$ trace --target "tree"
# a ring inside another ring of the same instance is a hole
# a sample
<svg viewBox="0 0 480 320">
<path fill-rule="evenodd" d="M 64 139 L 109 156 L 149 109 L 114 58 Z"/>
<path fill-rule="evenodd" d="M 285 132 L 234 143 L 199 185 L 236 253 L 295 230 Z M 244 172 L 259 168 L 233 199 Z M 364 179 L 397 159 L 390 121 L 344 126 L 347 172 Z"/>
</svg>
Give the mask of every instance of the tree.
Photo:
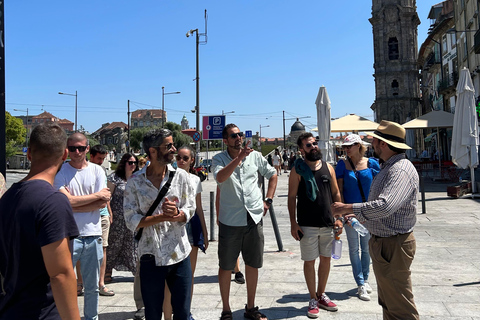
<svg viewBox="0 0 480 320">
<path fill-rule="evenodd" d="M 181 132 L 181 127 L 179 124 L 172 122 L 166 122 L 164 127 L 172 131 L 172 134 L 175 146 L 177 149 L 182 146 L 186 145 L 190 145 L 191 142 L 193 142 L 193 139 L 189 136 Z"/>
<path fill-rule="evenodd" d="M 25 139 L 26 129 L 23 125 L 23 121 L 20 119 L 12 116 L 9 112 L 5 112 L 6 140 L 6 156 L 7 158 L 15 154 L 17 149 L 17 146 L 21 145 L 26 142 Z"/>
</svg>

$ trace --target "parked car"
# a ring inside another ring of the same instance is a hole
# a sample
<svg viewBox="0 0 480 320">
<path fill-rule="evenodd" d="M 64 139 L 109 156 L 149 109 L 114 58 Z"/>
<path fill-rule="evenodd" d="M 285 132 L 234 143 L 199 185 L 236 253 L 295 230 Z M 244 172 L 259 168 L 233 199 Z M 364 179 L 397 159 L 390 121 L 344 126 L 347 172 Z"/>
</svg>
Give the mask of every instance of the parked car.
<svg viewBox="0 0 480 320">
<path fill-rule="evenodd" d="M 200 164 L 202 166 L 206 169 L 207 172 L 211 172 L 212 160 L 213 159 L 203 159 Z"/>
</svg>

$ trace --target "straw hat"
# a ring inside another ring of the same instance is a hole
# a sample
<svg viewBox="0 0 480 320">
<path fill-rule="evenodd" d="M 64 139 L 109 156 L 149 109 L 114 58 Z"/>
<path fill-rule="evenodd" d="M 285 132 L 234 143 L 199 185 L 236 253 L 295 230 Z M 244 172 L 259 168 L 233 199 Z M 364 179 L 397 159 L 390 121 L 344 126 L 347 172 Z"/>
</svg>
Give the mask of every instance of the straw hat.
<svg viewBox="0 0 480 320">
<path fill-rule="evenodd" d="M 412 148 L 405 143 L 406 130 L 399 124 L 391 121 L 382 120 L 378 127 L 377 127 L 376 131 L 372 132 L 366 132 L 367 134 L 372 136 L 378 139 L 383 141 L 392 146 L 399 149 L 410 149 Z"/>
</svg>

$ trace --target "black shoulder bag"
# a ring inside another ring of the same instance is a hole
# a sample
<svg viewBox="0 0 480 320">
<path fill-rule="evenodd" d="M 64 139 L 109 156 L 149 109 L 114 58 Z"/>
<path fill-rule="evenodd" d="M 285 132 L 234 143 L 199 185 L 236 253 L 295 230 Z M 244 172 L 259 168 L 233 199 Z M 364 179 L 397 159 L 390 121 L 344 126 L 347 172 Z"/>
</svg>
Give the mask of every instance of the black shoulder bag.
<svg viewBox="0 0 480 320">
<path fill-rule="evenodd" d="M 355 175 L 358 185 L 362 199 L 362 202 L 366 202 L 366 200 L 363 189 L 361 183 L 361 182 L 358 175 L 355 167 L 351 159 L 352 158 L 347 157 L 347 159 L 349 162 Z"/>
<path fill-rule="evenodd" d="M 153 212 L 164 197 L 168 191 L 169 188 L 171 184 L 171 182 L 176 172 L 176 170 L 169 172 L 169 177 L 167 181 L 162 188 L 158 194 L 155 200 L 152 204 L 145 216 L 146 217 L 151 216 Z M 143 228 L 140 228 L 135 235 L 134 239 L 138 241 L 141 239 L 143 232 Z"/>
</svg>

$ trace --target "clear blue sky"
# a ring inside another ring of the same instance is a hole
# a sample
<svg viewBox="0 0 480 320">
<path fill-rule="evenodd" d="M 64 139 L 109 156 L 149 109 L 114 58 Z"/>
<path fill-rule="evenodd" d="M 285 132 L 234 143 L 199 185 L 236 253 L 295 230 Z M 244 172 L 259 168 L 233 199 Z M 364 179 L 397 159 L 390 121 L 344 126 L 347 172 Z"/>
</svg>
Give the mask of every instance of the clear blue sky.
<svg viewBox="0 0 480 320">
<path fill-rule="evenodd" d="M 195 116 L 191 111 L 195 105 L 195 37 L 185 37 L 187 30 L 198 28 L 204 33 L 204 8 L 208 13 L 208 44 L 200 46 L 200 116 L 221 114 L 222 110 L 236 112 L 227 116 L 227 123 L 234 122 L 243 130 L 259 131 L 259 125 L 271 127 L 262 128 L 262 137 L 281 137 L 283 133 L 282 110 L 288 118 L 312 116 L 301 120 L 309 129 L 316 127 L 316 109 L 314 103 L 320 86 L 325 85 L 332 103 L 331 115 L 336 118 L 352 112 L 373 119 L 370 107 L 374 100 L 372 28 L 368 20 L 371 16 L 371 1 L 270 0 L 266 1 L 241 0 L 231 1 L 155 0 L 127 1 L 123 0 L 81 1 L 49 0 L 16 0 L 5 2 L 6 86 L 7 111 L 15 115 L 26 115 L 13 109 L 29 110 L 30 115 L 36 115 L 45 110 L 59 117 L 74 121 L 74 97 L 59 95 L 59 91 L 78 94 L 78 123 L 91 133 L 106 122 L 121 121 L 127 123 L 127 100 L 131 100 L 131 111 L 143 108 L 161 108 L 161 87 L 165 85 L 165 92 L 182 91 L 177 95 L 165 95 L 165 104 L 168 120 L 179 123 L 185 113 L 191 126 L 195 127 Z M 418 0 L 417 4 L 420 21 L 418 46 L 426 39 L 429 22 L 427 18 L 430 7 L 440 1 Z M 286 120 L 287 135 L 294 120 Z"/>
</svg>

